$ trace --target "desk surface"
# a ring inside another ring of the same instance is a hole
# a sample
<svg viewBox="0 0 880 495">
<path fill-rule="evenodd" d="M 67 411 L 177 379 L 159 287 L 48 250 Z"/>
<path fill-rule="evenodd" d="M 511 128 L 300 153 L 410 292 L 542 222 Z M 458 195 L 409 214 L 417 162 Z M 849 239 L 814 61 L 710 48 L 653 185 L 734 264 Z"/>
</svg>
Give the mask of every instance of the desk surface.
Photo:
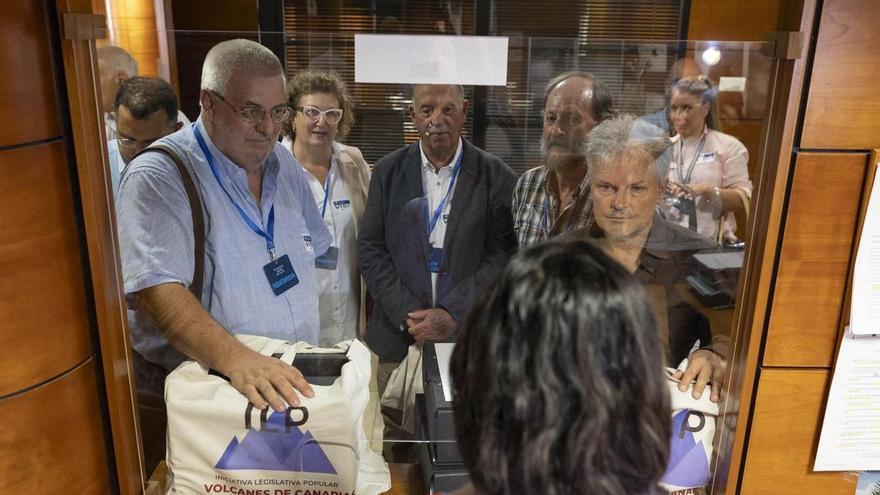
<svg viewBox="0 0 880 495">
<path fill-rule="evenodd" d="M 421 478 L 417 464 L 397 464 L 391 463 L 389 467 L 391 478 L 391 489 L 385 495 L 420 495 L 424 493 L 422 486 Z M 167 468 L 165 461 L 161 461 L 157 466 L 147 483 L 145 491 L 145 495 L 164 495 L 165 491 L 165 483 Z"/>
</svg>

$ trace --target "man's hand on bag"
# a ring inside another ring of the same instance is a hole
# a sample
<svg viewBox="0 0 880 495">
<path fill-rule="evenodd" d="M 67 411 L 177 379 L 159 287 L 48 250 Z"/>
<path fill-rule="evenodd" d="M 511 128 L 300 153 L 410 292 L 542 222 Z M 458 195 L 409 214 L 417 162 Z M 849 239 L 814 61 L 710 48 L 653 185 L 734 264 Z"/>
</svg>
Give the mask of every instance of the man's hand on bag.
<svg viewBox="0 0 880 495">
<path fill-rule="evenodd" d="M 687 368 L 684 372 L 678 371 L 672 376 L 680 381 L 678 387 L 681 392 L 686 391 L 689 385 L 695 380 L 692 396 L 698 400 L 702 395 L 707 383 L 712 382 L 710 401 L 718 403 L 720 399 L 720 391 L 724 386 L 725 363 L 716 353 L 703 349 L 698 349 L 689 355 Z"/>
<path fill-rule="evenodd" d="M 236 352 L 236 356 L 228 361 L 233 364 L 226 370 L 220 370 L 230 379 L 231 385 L 248 398 L 255 408 L 264 409 L 267 405 L 278 411 L 284 411 L 288 405 L 297 406 L 300 402 L 297 391 L 306 397 L 314 397 L 314 392 L 300 371 L 276 358 L 265 356 L 243 347 Z"/>
<path fill-rule="evenodd" d="M 417 343 L 448 340 L 454 332 L 456 325 L 451 315 L 445 310 L 438 308 L 431 308 L 429 309 L 419 310 L 408 313 L 407 324 L 409 334 L 414 338 Z"/>
</svg>

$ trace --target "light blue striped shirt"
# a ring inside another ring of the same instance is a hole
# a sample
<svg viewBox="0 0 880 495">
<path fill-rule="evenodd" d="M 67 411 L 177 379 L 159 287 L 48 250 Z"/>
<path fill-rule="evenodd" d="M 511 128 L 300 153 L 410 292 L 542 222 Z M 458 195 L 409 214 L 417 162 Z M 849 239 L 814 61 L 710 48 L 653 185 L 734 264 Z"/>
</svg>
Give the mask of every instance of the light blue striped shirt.
<svg viewBox="0 0 880 495">
<path fill-rule="evenodd" d="M 278 296 L 273 294 L 263 268 L 270 260 L 265 240 L 248 227 L 213 175 L 190 126 L 158 141 L 175 149 L 194 173 L 205 211 L 206 253 L 202 303 L 215 319 L 232 334 L 245 333 L 317 344 L 319 331 L 318 289 L 314 259 L 330 246 L 332 238 L 326 229 L 311 194 L 305 173 L 288 150 L 279 143 L 264 163 L 261 204 L 259 208 L 249 192 L 245 171 L 233 163 L 214 146 L 199 119 L 196 123 L 210 150 L 228 192 L 249 216 L 265 230 L 270 209 L 275 206 L 275 243 L 277 256 L 288 255 L 299 280 L 297 285 Z M 145 288 L 173 281 L 189 287 L 194 273 L 193 232 L 189 203 L 177 169 L 170 159 L 158 153 L 145 153 L 134 160 L 124 170 L 117 199 L 117 213 L 125 291 L 128 296 Z M 129 318 L 133 347 L 148 359 L 171 369 L 185 359 L 167 343 L 129 297 Z"/>
</svg>

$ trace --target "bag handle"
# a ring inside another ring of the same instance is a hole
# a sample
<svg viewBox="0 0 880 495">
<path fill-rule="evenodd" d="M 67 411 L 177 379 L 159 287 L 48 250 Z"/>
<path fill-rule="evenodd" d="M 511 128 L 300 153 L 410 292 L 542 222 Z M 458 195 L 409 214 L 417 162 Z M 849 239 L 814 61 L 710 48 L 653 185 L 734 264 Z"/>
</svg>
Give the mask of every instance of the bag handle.
<svg viewBox="0 0 880 495">
<path fill-rule="evenodd" d="M 297 344 L 291 342 L 274 339 L 270 339 L 263 347 L 260 351 L 260 354 L 271 357 L 275 357 L 287 364 L 291 366 L 297 353 Z M 279 349 L 286 345 L 289 347 L 286 350 L 279 352 Z"/>
</svg>

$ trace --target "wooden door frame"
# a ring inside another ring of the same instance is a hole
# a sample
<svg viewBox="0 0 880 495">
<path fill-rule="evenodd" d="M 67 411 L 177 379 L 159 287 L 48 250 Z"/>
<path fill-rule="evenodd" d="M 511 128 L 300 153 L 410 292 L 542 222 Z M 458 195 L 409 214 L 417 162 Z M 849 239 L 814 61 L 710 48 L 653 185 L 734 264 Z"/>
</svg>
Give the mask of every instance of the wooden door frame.
<svg viewBox="0 0 880 495">
<path fill-rule="evenodd" d="M 812 56 L 808 46 L 804 46 L 799 58 L 787 58 L 774 53 L 769 104 L 759 152 L 760 167 L 747 226 L 747 246 L 733 322 L 734 336 L 731 349 L 731 375 L 726 394 L 739 400 L 728 400 L 724 405 L 723 415 L 736 417 L 735 428 L 731 434 L 732 438 L 721 438 L 719 445 L 732 444 L 730 451 L 721 450 L 717 459 L 713 493 L 739 493 L 744 466 L 763 349 L 765 341 L 779 260 L 784 224 L 786 197 L 791 184 L 798 125 L 803 116 L 803 104 L 806 98 L 805 84 L 808 79 Z M 799 30 L 806 45 L 813 35 L 817 17 L 817 0 L 804 0 Z M 721 472 L 717 466 L 727 466 L 725 471 Z"/>
<path fill-rule="evenodd" d="M 61 50 L 77 181 L 81 205 L 89 274 L 92 285 L 93 310 L 97 327 L 100 363 L 112 445 L 108 451 L 113 453 L 119 494 L 134 495 L 143 493 L 147 477 L 144 470 L 131 352 L 127 323 L 127 308 L 124 295 L 111 181 L 106 147 L 102 145 L 106 140 L 99 96 L 96 88 L 100 88 L 95 39 L 66 39 L 72 36 L 61 29 Z M 93 13 L 91 0 L 55 0 L 57 26 L 65 27 L 65 15 Z"/>
</svg>

